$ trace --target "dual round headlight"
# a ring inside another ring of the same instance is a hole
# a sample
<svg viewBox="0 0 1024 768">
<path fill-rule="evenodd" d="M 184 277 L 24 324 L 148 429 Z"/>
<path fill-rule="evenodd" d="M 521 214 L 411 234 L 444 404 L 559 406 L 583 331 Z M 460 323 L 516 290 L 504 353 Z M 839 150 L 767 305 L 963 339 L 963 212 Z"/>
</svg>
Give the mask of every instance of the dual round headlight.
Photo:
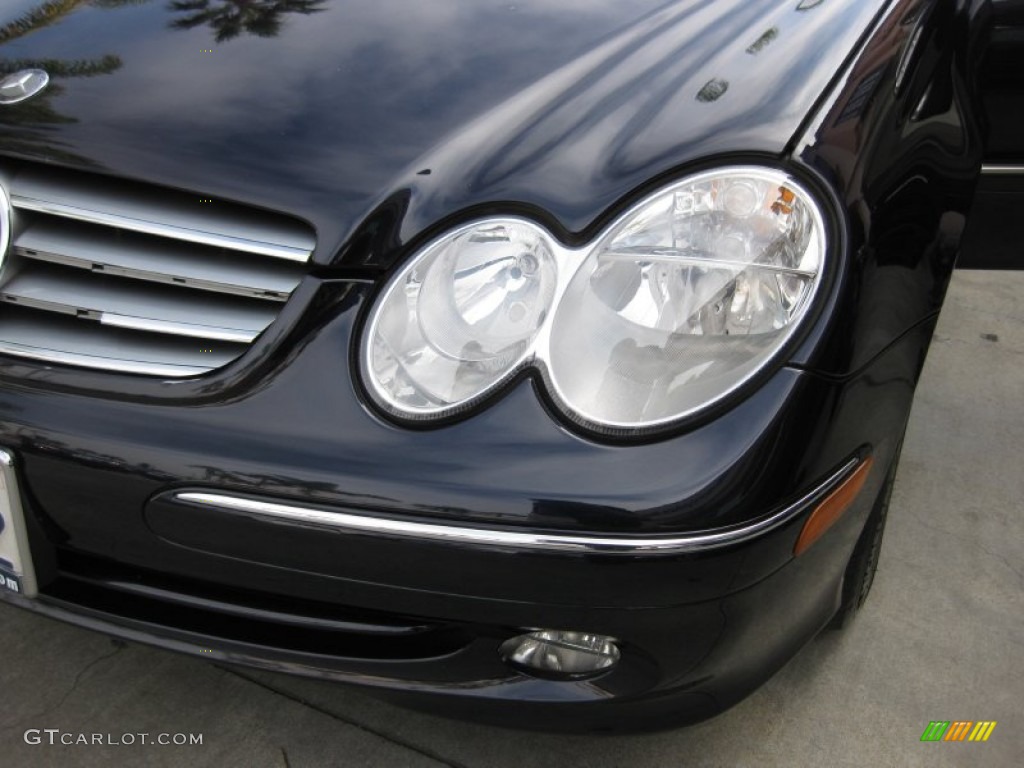
<svg viewBox="0 0 1024 768">
<path fill-rule="evenodd" d="M 822 211 L 806 188 L 786 172 L 762 167 L 732 167 L 691 176 L 653 194 L 626 212 L 586 248 L 567 248 L 533 221 L 509 217 L 480 220 L 449 232 L 424 248 L 389 282 L 370 314 L 360 356 L 363 378 L 375 402 L 395 416 L 417 420 L 445 418 L 477 404 L 528 365 L 540 370 L 552 397 L 572 420 L 603 432 L 646 430 L 685 418 L 722 400 L 773 362 L 811 308 L 822 281 L 827 243 Z"/>
</svg>

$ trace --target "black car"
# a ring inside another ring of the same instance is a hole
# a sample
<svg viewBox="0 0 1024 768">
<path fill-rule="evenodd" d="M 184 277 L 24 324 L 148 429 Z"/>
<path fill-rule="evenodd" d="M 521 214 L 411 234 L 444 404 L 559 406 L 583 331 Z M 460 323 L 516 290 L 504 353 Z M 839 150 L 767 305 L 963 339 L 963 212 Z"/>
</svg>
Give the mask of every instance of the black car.
<svg viewBox="0 0 1024 768">
<path fill-rule="evenodd" d="M 7 603 L 113 635 L 215 660 L 358 684 L 440 712 L 540 728 L 649 728 L 710 717 L 745 697 L 827 625 L 843 626 L 865 602 L 877 563 L 894 474 L 915 388 L 954 265 L 1015 267 L 1015 215 L 1024 203 L 1024 2 L 1016 0 L 379 0 L 6 0 L 0 19 L 0 595 Z"/>
</svg>

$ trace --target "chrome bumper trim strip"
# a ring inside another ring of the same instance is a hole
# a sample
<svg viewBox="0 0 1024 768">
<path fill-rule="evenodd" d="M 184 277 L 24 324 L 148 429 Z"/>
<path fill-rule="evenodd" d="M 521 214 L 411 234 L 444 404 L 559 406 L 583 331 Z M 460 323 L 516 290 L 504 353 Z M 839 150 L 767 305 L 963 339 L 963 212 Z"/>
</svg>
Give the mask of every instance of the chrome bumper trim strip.
<svg viewBox="0 0 1024 768">
<path fill-rule="evenodd" d="M 837 472 L 797 502 L 749 524 L 732 528 L 672 535 L 643 537 L 609 534 L 562 534 L 531 531 L 469 527 L 439 523 L 415 522 L 351 512 L 333 511 L 233 496 L 215 492 L 181 491 L 173 494 L 176 501 L 251 515 L 256 518 L 287 522 L 355 534 L 377 535 L 461 545 L 482 546 L 516 550 L 587 553 L 617 555 L 666 555 L 713 549 L 744 542 L 762 535 L 790 521 L 830 492 L 853 472 L 860 463 L 860 459 L 852 459 Z"/>
</svg>

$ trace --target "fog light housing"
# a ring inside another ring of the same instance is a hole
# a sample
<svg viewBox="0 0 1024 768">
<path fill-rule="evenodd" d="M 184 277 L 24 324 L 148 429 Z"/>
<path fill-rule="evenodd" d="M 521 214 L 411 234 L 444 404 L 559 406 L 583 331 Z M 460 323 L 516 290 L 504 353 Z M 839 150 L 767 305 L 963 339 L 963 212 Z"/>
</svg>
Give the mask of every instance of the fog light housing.
<svg viewBox="0 0 1024 768">
<path fill-rule="evenodd" d="M 574 631 L 541 630 L 509 639 L 502 644 L 500 651 L 505 662 L 530 676 L 566 680 L 574 680 L 593 677 L 610 671 L 620 660 L 621 654 L 614 638 L 596 634 Z"/>
</svg>

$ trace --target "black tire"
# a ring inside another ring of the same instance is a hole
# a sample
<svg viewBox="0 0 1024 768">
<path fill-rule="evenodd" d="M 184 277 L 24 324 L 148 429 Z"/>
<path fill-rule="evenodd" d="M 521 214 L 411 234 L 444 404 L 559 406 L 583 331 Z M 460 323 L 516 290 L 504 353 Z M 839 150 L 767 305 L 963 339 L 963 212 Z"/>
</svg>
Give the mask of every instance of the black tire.
<svg viewBox="0 0 1024 768">
<path fill-rule="evenodd" d="M 844 575 L 841 604 L 829 627 L 840 631 L 849 626 L 857 613 L 864 604 L 870 592 L 877 570 L 890 501 L 900 455 L 900 446 L 897 450 L 882 488 L 852 554 Z"/>
</svg>

